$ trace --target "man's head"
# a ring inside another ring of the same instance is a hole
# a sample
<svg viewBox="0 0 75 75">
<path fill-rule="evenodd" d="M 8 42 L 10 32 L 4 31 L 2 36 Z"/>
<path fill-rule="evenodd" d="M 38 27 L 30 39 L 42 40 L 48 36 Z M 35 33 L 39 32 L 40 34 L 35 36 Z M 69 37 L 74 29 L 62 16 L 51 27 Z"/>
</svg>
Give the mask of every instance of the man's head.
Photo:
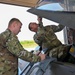
<svg viewBox="0 0 75 75">
<path fill-rule="evenodd" d="M 9 22 L 8 27 L 9 30 L 16 35 L 21 31 L 22 24 L 20 20 L 16 18 L 12 18 Z"/>
<path fill-rule="evenodd" d="M 32 32 L 37 32 L 38 26 L 39 25 L 35 22 L 31 22 L 30 24 L 29 22 L 29 30 L 34 31 Z"/>
</svg>

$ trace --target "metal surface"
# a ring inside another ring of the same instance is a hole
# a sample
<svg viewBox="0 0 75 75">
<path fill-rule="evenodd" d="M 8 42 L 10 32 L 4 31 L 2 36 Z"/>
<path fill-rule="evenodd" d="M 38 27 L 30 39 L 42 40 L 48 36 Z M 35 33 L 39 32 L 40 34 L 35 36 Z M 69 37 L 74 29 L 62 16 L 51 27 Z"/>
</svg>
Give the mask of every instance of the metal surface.
<svg viewBox="0 0 75 75">
<path fill-rule="evenodd" d="M 50 59 L 46 59 L 46 62 L 45 60 L 41 62 L 40 63 L 33 66 L 27 74 L 20 74 L 23 75 L 31 75 L 35 74 L 33 75 L 75 75 L 75 65 L 73 64 L 60 62 L 56 61 L 56 59 L 52 58 Z M 36 68 L 37 70 L 37 71 L 33 73 L 33 74 L 32 73 Z M 46 66 L 47 66 L 47 67 L 46 68 Z M 38 69 L 37 68 L 38 66 Z M 49 67 L 49 68 L 48 69 L 48 67 Z"/>
<path fill-rule="evenodd" d="M 75 12 L 65 11 L 53 11 L 41 10 L 34 8 L 32 8 L 27 11 L 31 13 L 39 16 L 53 21 L 61 24 L 68 27 L 75 29 Z"/>
</svg>

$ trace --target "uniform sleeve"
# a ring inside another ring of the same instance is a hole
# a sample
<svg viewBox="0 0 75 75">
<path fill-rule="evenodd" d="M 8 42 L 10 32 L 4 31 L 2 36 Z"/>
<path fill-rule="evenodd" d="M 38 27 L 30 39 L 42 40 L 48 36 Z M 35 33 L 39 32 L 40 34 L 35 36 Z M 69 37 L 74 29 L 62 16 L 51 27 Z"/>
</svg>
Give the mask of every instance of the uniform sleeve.
<svg viewBox="0 0 75 75">
<path fill-rule="evenodd" d="M 43 28 L 43 22 L 39 22 L 39 27 L 42 28 Z"/>
<path fill-rule="evenodd" d="M 58 32 L 62 30 L 65 26 L 60 24 L 57 26 L 53 25 L 49 26 L 53 29 L 54 32 Z"/>
<path fill-rule="evenodd" d="M 18 38 L 16 36 L 12 35 L 11 35 L 6 43 L 7 48 L 11 53 L 17 57 L 18 57 L 26 61 L 33 62 L 37 62 L 41 60 L 40 57 L 35 55 L 30 52 L 29 52 L 23 48 L 19 41 L 18 42 Z"/>
<path fill-rule="evenodd" d="M 35 42 L 36 43 L 40 46 L 42 46 L 42 42 L 41 39 L 43 38 L 39 38 L 39 37 L 36 33 L 33 38 Z"/>
</svg>

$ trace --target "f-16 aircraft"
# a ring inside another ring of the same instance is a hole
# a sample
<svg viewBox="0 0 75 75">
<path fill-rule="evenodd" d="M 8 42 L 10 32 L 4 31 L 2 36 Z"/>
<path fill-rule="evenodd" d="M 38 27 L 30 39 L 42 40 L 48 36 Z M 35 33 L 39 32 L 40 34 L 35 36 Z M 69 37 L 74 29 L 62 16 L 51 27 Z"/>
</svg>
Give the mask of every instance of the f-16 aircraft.
<svg viewBox="0 0 75 75">
<path fill-rule="evenodd" d="M 65 44 L 71 44 L 75 45 L 75 24 L 74 26 L 75 22 L 75 0 L 14 0 L 16 1 L 12 0 L 0 0 L 0 3 L 4 3 L 9 4 L 17 5 L 21 6 L 30 7 L 30 8 L 27 12 L 32 14 L 35 15 L 39 16 L 43 18 L 45 18 L 49 20 L 51 20 L 55 22 L 59 23 L 67 27 L 65 29 L 64 31 L 68 32 L 66 33 L 64 33 L 64 37 L 66 37 L 65 40 Z M 50 62 L 49 63 L 44 65 L 46 66 L 50 65 L 50 69 L 49 67 L 50 72 L 49 72 L 50 74 L 48 75 L 75 75 L 75 62 L 74 64 L 66 62 L 60 62 L 53 58 L 49 58 L 51 59 L 45 61 L 44 63 Z M 24 74 L 24 73 L 26 69 L 24 69 L 20 75 L 31 75 L 31 73 L 36 67 L 34 66 L 29 72 L 29 74 L 27 71 L 27 74 Z M 42 73 L 46 71 L 42 69 L 44 71 L 41 71 L 43 72 L 39 71 L 35 74 L 38 75 L 42 75 L 44 74 Z M 74 46 L 74 51 L 73 55 L 75 55 L 75 48 Z M 68 40 L 71 38 L 69 37 L 72 37 L 72 41 Z M 42 68 L 42 65 L 40 65 L 41 67 Z M 39 65 L 38 66 L 40 69 Z"/>
<path fill-rule="evenodd" d="M 75 22 L 75 10 L 74 12 L 75 7 L 74 0 L 42 0 L 42 2 L 38 3 L 40 4 L 35 7 L 28 10 L 28 12 L 29 12 L 35 15 L 45 18 L 49 20 L 51 20 L 55 22 L 59 23 L 65 26 L 66 26 L 67 33 L 70 33 L 70 31 L 72 35 L 68 35 L 66 36 L 68 37 L 67 40 L 67 44 L 74 44 L 75 40 L 74 38 L 75 38 L 74 32 L 75 28 L 75 24 L 74 26 Z M 60 68 L 57 67 L 61 65 L 59 63 L 56 67 L 56 70 L 55 67 L 55 63 L 50 70 L 51 70 L 51 71 L 50 75 L 68 75 L 68 74 L 70 75 L 73 74 L 71 75 L 75 74 L 75 72 L 71 73 L 70 71 L 72 68 L 72 72 L 73 70 L 75 67 L 75 65 L 73 69 L 72 64 L 69 64 L 68 61 L 66 65 L 63 65 L 66 63 L 62 62 L 62 64 L 63 64 L 61 68 Z M 73 37 L 73 41 L 72 42 L 68 40 L 70 37 L 71 36 Z M 58 68 L 60 71 L 59 73 Z M 69 69 L 70 69 L 70 70 L 66 70 Z M 41 75 L 43 74 L 38 74 Z M 68 64 L 68 68 L 67 66 Z M 69 68 L 70 66 L 71 68 Z M 57 7 L 54 7 L 55 6 Z M 75 53 L 74 54 L 75 56 Z"/>
</svg>

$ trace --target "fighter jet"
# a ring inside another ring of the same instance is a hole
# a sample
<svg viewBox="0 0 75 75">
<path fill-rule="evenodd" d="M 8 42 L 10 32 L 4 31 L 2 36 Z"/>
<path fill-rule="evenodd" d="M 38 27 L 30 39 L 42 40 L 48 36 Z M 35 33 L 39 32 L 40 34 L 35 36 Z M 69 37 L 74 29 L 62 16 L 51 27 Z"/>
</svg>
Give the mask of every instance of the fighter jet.
<svg viewBox="0 0 75 75">
<path fill-rule="evenodd" d="M 74 10 L 75 10 L 75 3 L 74 3 L 75 2 L 74 0 L 44 0 L 44 2 L 39 3 L 39 5 L 36 7 L 35 8 L 32 8 L 27 11 L 29 12 L 36 15 L 40 16 L 49 20 L 51 20 L 55 22 L 59 23 L 66 26 L 75 29 L 75 25 L 74 24 L 75 24 L 75 11 Z M 46 3 L 46 4 L 43 4 L 43 3 Z M 66 3 L 66 1 L 68 2 Z M 42 0 L 43 1 L 43 0 Z M 71 10 L 70 10 L 71 9 Z"/>
<path fill-rule="evenodd" d="M 75 0 L 0 0 L 0 3 L 13 4 L 13 5 L 26 6 L 31 8 L 27 11 L 29 12 L 34 15 L 35 15 L 45 18 L 49 20 L 51 20 L 55 22 L 59 23 L 67 27 L 66 28 L 67 33 L 64 35 L 67 35 L 67 42 L 64 43 L 71 44 L 71 43 L 68 39 L 71 37 L 69 36 L 73 37 L 73 39 L 72 43 L 75 44 L 75 32 L 74 28 L 75 30 L 75 24 L 74 26 L 75 22 Z M 45 60 L 45 61 L 40 63 L 41 64 L 37 66 L 36 67 L 34 66 L 32 65 L 35 63 L 29 63 L 29 67 L 28 68 L 31 66 L 32 67 L 32 66 L 34 67 L 32 68 L 27 71 L 30 71 L 25 74 L 26 68 L 24 69 L 23 70 L 20 74 L 20 75 L 31 75 L 32 71 L 38 67 L 39 69 L 36 73 L 36 75 L 44 75 L 42 74 L 46 75 L 50 74 L 48 75 L 75 75 L 75 64 L 70 63 L 66 62 L 60 62 L 53 58 L 49 58 L 49 60 Z M 48 72 L 48 68 L 46 68 L 50 65 L 49 70 L 49 74 Z M 69 31 L 70 35 L 67 34 Z M 41 63 L 45 64 L 43 66 Z M 72 33 L 71 31 L 72 29 Z M 46 70 L 46 74 L 45 72 Z M 48 5 L 50 6 L 47 6 Z M 74 48 L 75 50 L 75 47 Z"/>
<path fill-rule="evenodd" d="M 41 5 L 43 3 L 40 4 L 36 7 L 30 9 L 27 11 L 35 15 L 45 18 L 49 20 L 51 20 L 55 22 L 59 23 L 69 28 L 74 29 L 75 29 L 75 24 L 74 26 L 75 22 L 75 13 L 74 8 L 75 10 L 75 6 L 74 2 L 73 4 L 74 0 L 64 0 L 66 1 L 62 0 L 64 1 L 60 0 L 47 0 L 48 1 L 52 1 L 52 5 L 53 4 L 60 6 L 59 5 L 59 3 L 61 7 L 59 7 L 55 6 L 58 7 L 56 9 L 52 9 L 53 7 L 50 9 L 45 8 L 44 6 L 48 5 L 50 4 L 43 5 L 45 4 Z M 52 61 L 50 61 L 51 65 L 50 70 L 50 74 L 48 75 L 74 75 L 75 74 L 75 70 L 73 69 L 75 69 L 75 65 L 67 62 L 62 62 L 60 63 L 59 61 L 55 62 L 54 61 L 50 59 L 48 59 Z M 39 70 L 36 75 L 43 75 L 43 71 L 42 74 Z M 64 5 L 65 6 L 65 1 L 69 2 L 67 3 L 66 4 L 67 4 L 65 9 Z M 74 33 L 71 33 L 74 35 L 70 35 L 74 38 L 75 38 Z M 75 41 L 73 38 L 73 43 L 74 45 Z M 75 57 L 75 49 L 73 54 Z M 75 48 L 75 46 L 73 46 L 74 48 Z M 44 69 L 43 67 L 42 71 Z M 45 0 L 43 0 L 45 1 L 47 1 Z M 53 2 L 54 1 L 54 4 Z M 74 9 L 71 9 L 72 8 Z"/>
</svg>

